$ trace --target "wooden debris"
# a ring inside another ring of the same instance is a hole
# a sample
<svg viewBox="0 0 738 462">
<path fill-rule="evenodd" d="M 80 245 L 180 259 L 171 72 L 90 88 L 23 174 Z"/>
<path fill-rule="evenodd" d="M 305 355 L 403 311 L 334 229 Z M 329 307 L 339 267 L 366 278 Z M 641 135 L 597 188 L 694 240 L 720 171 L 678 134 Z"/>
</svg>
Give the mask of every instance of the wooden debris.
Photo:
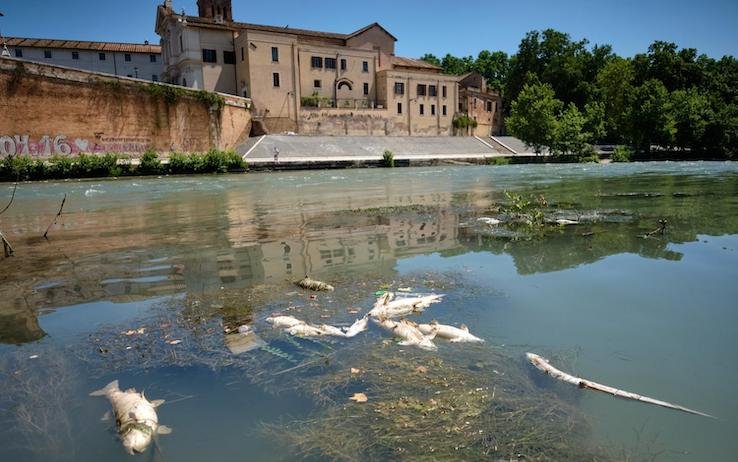
<svg viewBox="0 0 738 462">
<path fill-rule="evenodd" d="M 6 238 L 4 234 L 0 230 L 0 239 L 2 242 L 4 250 L 4 256 L 7 258 L 13 255 L 14 251 L 14 250 L 9 242 Z"/>
<path fill-rule="evenodd" d="M 43 236 L 46 239 L 48 239 L 47 234 L 48 236 L 48 233 L 51 229 L 57 222 L 59 218 L 62 214 L 63 208 L 65 204 L 67 196 L 66 194 L 65 194 L 61 203 L 59 210 L 53 220 L 48 227 Z"/>
<path fill-rule="evenodd" d="M 618 397 L 638 401 L 705 417 L 716 418 L 711 415 L 687 408 L 682 406 L 651 398 L 597 383 L 571 375 L 557 369 L 549 364 L 548 360 L 538 355 L 531 353 L 526 353 L 526 357 L 531 364 L 539 370 L 555 379 L 571 384 L 583 389 L 589 389 L 609 394 Z"/>
<path fill-rule="evenodd" d="M 297 285 L 305 289 L 317 291 L 333 291 L 334 287 L 324 282 L 311 279 L 311 278 L 307 276 L 301 280 L 296 282 Z"/>
<path fill-rule="evenodd" d="M 368 401 L 368 397 L 363 393 L 355 393 L 351 398 L 350 396 L 349 400 L 352 400 L 358 403 L 363 403 Z"/>
</svg>

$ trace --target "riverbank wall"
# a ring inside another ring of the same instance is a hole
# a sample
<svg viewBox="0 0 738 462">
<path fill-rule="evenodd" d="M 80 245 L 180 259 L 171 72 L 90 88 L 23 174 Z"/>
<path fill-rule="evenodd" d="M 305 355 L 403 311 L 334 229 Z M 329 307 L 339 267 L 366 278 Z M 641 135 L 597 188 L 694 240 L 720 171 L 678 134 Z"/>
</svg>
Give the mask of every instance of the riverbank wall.
<svg viewBox="0 0 738 462">
<path fill-rule="evenodd" d="M 21 155 L 44 158 L 54 155 L 116 152 L 130 154 L 134 157 L 150 149 L 160 152 L 203 152 L 212 149 L 233 149 L 248 138 L 251 130 L 250 99 L 235 96 L 194 90 L 171 85 L 50 65 L 12 58 L 1 58 L 0 66 L 0 156 Z"/>
</svg>

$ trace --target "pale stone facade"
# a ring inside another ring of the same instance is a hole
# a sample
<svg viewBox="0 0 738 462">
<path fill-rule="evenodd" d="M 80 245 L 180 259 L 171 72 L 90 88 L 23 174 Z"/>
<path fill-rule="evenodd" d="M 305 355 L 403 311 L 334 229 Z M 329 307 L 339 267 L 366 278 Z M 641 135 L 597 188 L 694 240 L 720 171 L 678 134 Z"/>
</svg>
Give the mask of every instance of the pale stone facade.
<svg viewBox="0 0 738 462">
<path fill-rule="evenodd" d="M 230 0 L 198 0 L 198 17 L 175 13 L 171 0 L 166 0 L 157 10 L 156 30 L 160 37 L 165 66 L 164 77 L 166 81 L 190 87 L 245 96 L 252 100 L 252 111 L 258 133 L 289 131 L 320 134 L 382 133 L 389 135 L 453 135 L 453 118 L 470 106 L 460 99 L 470 93 L 461 93 L 460 77 L 442 74 L 439 67 L 419 60 L 395 56 L 395 37 L 376 22 L 352 33 L 346 34 L 233 22 Z M 493 117 L 485 126 L 486 135 L 492 132 Z M 487 88 L 479 88 L 480 96 Z"/>
<path fill-rule="evenodd" d="M 163 64 L 160 46 L 146 43 L 140 44 L 67 40 L 58 40 L 12 37 L 4 39 L 11 57 L 47 64 L 68 67 L 88 71 L 105 73 L 120 76 L 156 81 L 160 80 L 163 69 Z"/>
</svg>

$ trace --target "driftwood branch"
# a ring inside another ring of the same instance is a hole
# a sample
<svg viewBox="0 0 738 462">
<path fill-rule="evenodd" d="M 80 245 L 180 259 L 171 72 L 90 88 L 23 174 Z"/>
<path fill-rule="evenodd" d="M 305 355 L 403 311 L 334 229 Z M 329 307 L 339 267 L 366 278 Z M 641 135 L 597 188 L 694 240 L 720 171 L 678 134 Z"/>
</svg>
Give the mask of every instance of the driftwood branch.
<svg viewBox="0 0 738 462">
<path fill-rule="evenodd" d="M 9 203 L 0 211 L 0 215 L 1 215 L 12 205 L 16 192 L 18 184 L 19 177 L 18 177 L 14 185 L 14 187 Z"/>
<path fill-rule="evenodd" d="M 48 240 L 47 234 L 51 229 L 57 222 L 59 218 L 62 214 L 63 209 L 67 196 L 66 194 L 65 194 L 60 206 L 59 210 L 51 223 L 48 227 L 43 236 L 44 238 Z"/>
<path fill-rule="evenodd" d="M 0 233 L 0 239 L 2 242 L 4 250 L 4 255 L 6 258 L 12 256 L 14 252 L 14 251 L 11 245 L 1 230 Z"/>
<path fill-rule="evenodd" d="M 705 417 L 714 418 L 713 416 L 675 404 L 651 398 L 597 383 L 571 375 L 557 369 L 549 364 L 548 360 L 538 355 L 531 353 L 526 353 L 526 357 L 531 364 L 539 370 L 555 379 L 571 384 L 583 389 L 589 389 L 609 394 L 621 398 L 638 401 Z"/>
</svg>

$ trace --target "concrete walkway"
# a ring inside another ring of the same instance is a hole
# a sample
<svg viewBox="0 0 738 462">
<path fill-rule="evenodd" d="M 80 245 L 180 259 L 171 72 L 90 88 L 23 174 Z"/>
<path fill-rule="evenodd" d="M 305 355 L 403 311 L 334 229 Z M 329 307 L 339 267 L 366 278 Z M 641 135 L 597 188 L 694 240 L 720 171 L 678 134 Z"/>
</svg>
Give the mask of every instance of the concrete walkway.
<svg viewBox="0 0 738 462">
<path fill-rule="evenodd" d="M 473 137 L 432 137 L 336 136 L 265 135 L 257 138 L 253 138 L 236 149 L 251 166 L 259 164 L 275 164 L 275 153 L 281 167 L 290 164 L 308 164 L 314 167 L 316 163 L 363 164 L 371 165 L 381 162 L 384 151 L 389 150 L 393 152 L 395 161 L 418 163 L 444 160 L 479 163 L 490 157 L 513 156 L 507 149 L 497 147 L 492 141 Z"/>
</svg>

